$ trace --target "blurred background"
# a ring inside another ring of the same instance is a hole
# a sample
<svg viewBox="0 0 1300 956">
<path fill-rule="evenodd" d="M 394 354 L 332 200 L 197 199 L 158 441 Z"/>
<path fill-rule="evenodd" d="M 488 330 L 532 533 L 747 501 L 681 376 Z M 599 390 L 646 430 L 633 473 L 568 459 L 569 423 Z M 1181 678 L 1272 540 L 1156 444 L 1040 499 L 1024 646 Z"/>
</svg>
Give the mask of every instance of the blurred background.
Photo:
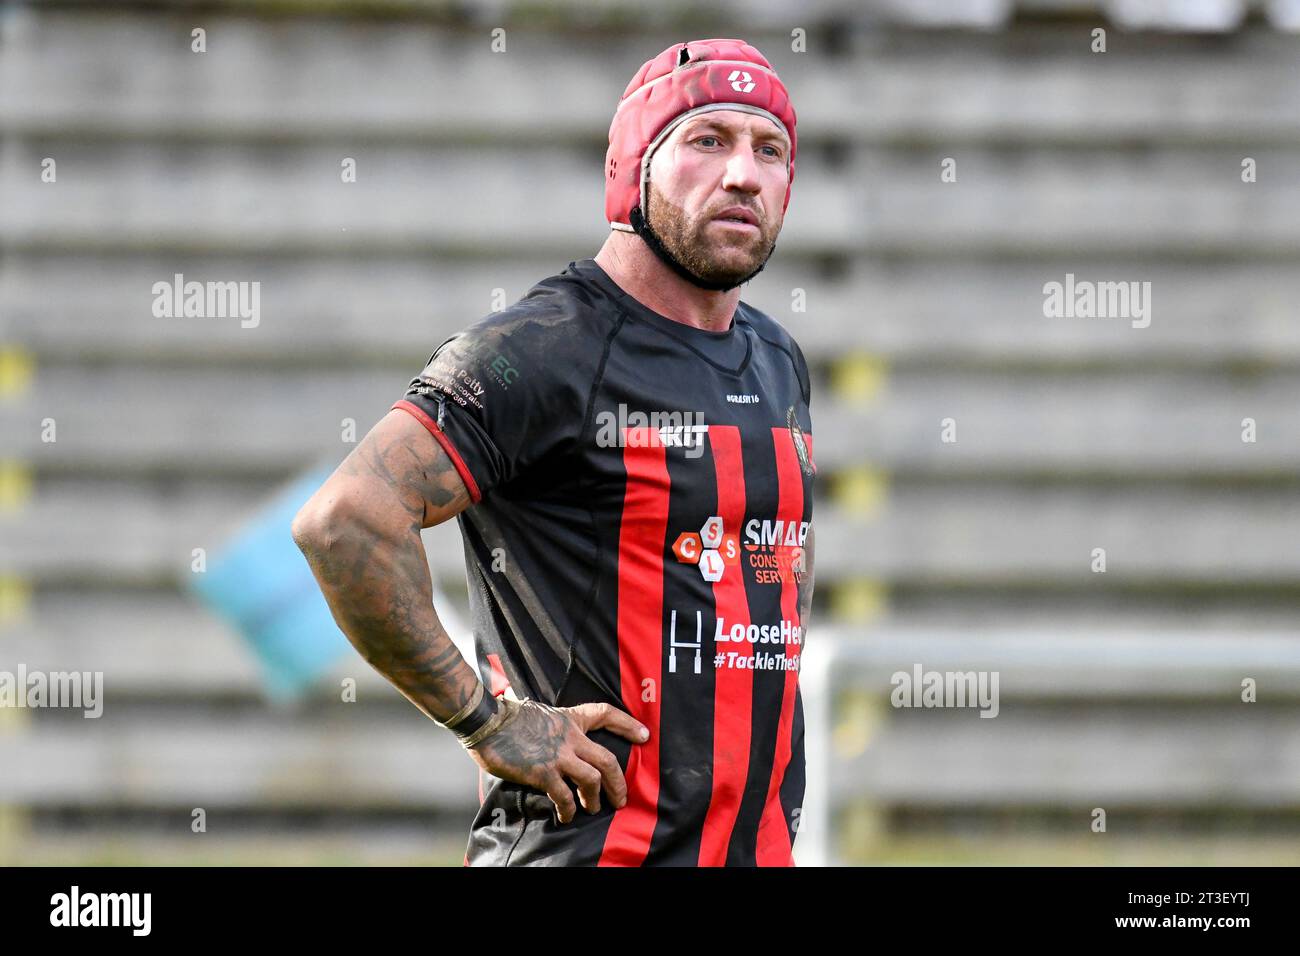
<svg viewBox="0 0 1300 956">
<path fill-rule="evenodd" d="M 1300 0 L 932 0 L 652 3 L 233 0 L 221 3 L 0 3 L 0 669 L 103 671 L 104 715 L 0 707 L 0 863 L 460 863 L 476 801 L 473 765 L 456 745 L 367 667 L 319 612 L 308 568 L 287 540 L 287 513 L 382 415 L 443 339 L 601 246 L 605 134 L 620 92 L 642 63 L 675 41 L 743 36 L 774 62 L 798 109 L 800 148 L 792 202 L 774 259 L 742 296 L 790 328 L 812 364 L 818 465 L 816 600 L 802 681 L 808 713 L 809 794 L 796 854 L 799 863 L 1300 863 L 1300 80 Z M 915 668 L 998 671 L 1000 713 L 891 707 L 891 674 Z M 259 318 L 158 316 L 154 286 L 184 280 L 260 283 Z M 1077 281 L 1150 283 L 1149 318 L 1045 316 L 1045 285 Z M 431 569 L 459 641 L 466 586 L 458 530 L 451 525 L 425 531 Z"/>
</svg>

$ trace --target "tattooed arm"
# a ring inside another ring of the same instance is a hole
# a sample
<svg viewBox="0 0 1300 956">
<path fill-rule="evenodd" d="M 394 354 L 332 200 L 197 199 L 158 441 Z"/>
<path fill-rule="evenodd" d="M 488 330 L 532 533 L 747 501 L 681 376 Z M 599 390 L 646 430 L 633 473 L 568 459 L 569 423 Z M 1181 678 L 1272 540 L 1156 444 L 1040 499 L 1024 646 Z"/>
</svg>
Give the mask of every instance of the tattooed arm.
<svg viewBox="0 0 1300 956">
<path fill-rule="evenodd" d="M 444 630 L 432 605 L 432 586 L 420 530 L 450 519 L 470 505 L 472 498 L 444 450 L 417 420 L 403 411 L 393 409 L 375 426 L 300 511 L 293 522 L 292 535 L 308 561 L 338 625 L 361 655 L 427 716 L 444 722 L 462 710 L 482 684 Z M 587 737 L 586 731 L 603 726 L 639 743 L 643 729 L 630 715 L 602 703 L 561 709 L 530 701 L 499 731 L 469 750 L 478 765 L 498 777 L 536 787 L 551 796 L 564 823 L 577 813 L 565 776 L 576 782 L 583 807 L 596 813 L 602 782 L 615 807 L 626 803 L 626 785 L 616 757 Z"/>
<path fill-rule="evenodd" d="M 428 453 L 435 440 L 408 413 L 390 410 L 296 515 L 292 535 L 307 559 L 338 624 L 361 655 L 431 719 L 446 720 L 459 711 L 473 693 L 479 679 L 446 634 L 432 606 L 432 587 L 419 530 L 450 518 L 471 504 L 469 494 L 448 458 Z"/>
</svg>

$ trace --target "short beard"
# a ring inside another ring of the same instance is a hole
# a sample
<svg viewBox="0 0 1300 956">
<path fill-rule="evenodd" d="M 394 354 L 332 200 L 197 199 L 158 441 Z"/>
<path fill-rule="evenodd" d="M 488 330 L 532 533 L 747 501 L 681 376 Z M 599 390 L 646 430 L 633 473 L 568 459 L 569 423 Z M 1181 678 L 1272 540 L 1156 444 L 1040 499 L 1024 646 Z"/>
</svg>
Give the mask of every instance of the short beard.
<svg viewBox="0 0 1300 956">
<path fill-rule="evenodd" d="M 698 287 L 714 291 L 728 291 L 748 281 L 762 271 L 775 249 L 775 239 L 770 240 L 753 271 L 739 271 L 733 268 L 718 265 L 709 254 L 714 246 L 701 237 L 702 230 L 692 231 L 691 224 L 681 208 L 668 202 L 654 192 L 647 182 L 647 196 L 654 224 L 653 229 L 638 205 L 631 211 L 630 222 L 634 230 L 660 259 L 679 275 Z"/>
</svg>

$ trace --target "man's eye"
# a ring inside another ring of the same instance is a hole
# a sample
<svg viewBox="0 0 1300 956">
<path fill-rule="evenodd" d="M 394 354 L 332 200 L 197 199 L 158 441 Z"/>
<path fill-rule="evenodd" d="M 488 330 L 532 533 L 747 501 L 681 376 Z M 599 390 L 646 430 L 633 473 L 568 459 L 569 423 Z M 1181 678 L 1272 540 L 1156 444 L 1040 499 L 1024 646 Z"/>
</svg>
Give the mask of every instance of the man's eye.
<svg viewBox="0 0 1300 956">
<path fill-rule="evenodd" d="M 697 142 L 702 143 L 706 140 L 712 140 L 717 141 L 717 137 L 713 136 L 705 136 L 698 139 Z"/>
<path fill-rule="evenodd" d="M 781 155 L 780 149 L 770 145 L 762 148 L 772 151 L 768 154 L 778 159 Z"/>
</svg>

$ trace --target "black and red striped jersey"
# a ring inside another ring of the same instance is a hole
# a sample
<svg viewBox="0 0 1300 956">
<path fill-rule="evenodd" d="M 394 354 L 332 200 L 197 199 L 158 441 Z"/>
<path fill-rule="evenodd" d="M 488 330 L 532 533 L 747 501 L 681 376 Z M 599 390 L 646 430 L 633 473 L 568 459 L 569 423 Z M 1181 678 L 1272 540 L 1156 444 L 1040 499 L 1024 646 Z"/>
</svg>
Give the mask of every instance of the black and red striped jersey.
<svg viewBox="0 0 1300 956">
<path fill-rule="evenodd" d="M 815 478 L 807 363 L 791 335 L 773 319 L 741 302 L 726 333 L 702 331 L 659 315 L 622 291 L 592 259 L 583 259 L 535 285 L 520 301 L 442 342 L 396 406 L 418 418 L 449 454 L 475 502 L 458 516 L 465 552 L 477 664 L 489 691 L 561 706 L 604 701 L 628 711 L 651 730 L 641 745 L 600 729 L 591 738 L 616 754 L 628 782 L 628 803 L 615 812 L 602 792 L 601 810 L 560 825 L 545 793 L 480 772 L 480 803 L 465 856 L 468 865 L 791 865 L 805 785 L 803 708 L 798 679 L 804 633 L 798 600 Z"/>
</svg>

